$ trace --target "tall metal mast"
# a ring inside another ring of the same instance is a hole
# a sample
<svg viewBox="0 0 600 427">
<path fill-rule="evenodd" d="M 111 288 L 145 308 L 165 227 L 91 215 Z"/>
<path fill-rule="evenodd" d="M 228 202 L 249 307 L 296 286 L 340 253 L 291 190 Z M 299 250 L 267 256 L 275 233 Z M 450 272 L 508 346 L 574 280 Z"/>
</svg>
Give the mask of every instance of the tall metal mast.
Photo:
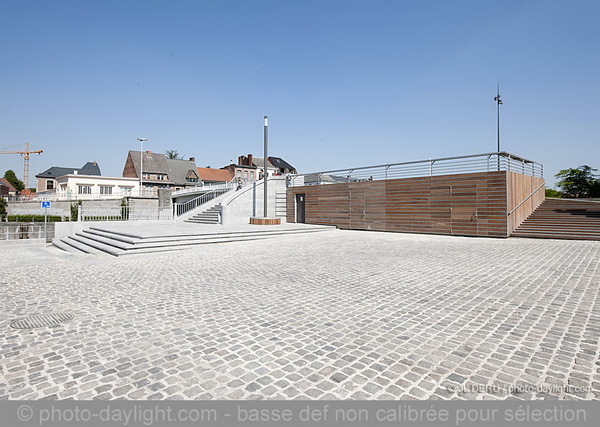
<svg viewBox="0 0 600 427">
<path fill-rule="evenodd" d="M 268 217 L 267 210 L 268 193 L 267 191 L 268 171 L 267 167 L 268 161 L 268 116 L 264 116 L 264 163 L 263 174 L 264 184 L 263 182 L 264 188 L 264 217 L 266 218 Z"/>
<path fill-rule="evenodd" d="M 497 95 L 498 96 L 494 97 L 494 101 L 496 101 L 497 105 L 497 152 L 500 152 L 500 107 L 503 103 L 500 97 L 499 88 L 499 81 L 498 84 L 497 91 Z"/>
</svg>

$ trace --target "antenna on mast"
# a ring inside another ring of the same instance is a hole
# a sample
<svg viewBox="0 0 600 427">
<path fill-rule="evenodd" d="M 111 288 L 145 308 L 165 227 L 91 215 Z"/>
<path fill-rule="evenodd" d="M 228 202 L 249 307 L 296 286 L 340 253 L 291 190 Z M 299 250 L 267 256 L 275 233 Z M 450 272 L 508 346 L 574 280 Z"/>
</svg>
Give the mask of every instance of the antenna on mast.
<svg viewBox="0 0 600 427">
<path fill-rule="evenodd" d="M 497 95 L 498 96 L 494 97 L 494 101 L 496 101 L 497 105 L 497 152 L 500 152 L 500 107 L 503 103 L 503 102 L 500 97 L 499 88 L 499 80 L 498 82 L 497 91 Z"/>
</svg>

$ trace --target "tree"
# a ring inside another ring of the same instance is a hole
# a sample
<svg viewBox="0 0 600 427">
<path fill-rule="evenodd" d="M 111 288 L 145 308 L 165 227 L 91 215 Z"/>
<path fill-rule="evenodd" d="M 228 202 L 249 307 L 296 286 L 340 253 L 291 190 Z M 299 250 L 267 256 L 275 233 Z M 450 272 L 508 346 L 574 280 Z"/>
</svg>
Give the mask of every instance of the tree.
<svg viewBox="0 0 600 427">
<path fill-rule="evenodd" d="M 0 197 L 0 221 L 4 221 L 7 215 L 7 202 L 5 199 Z"/>
<path fill-rule="evenodd" d="M 24 189 L 24 185 L 22 181 L 18 179 L 14 171 L 12 170 L 7 170 L 5 173 L 4 178 L 14 187 L 17 192 L 19 192 Z"/>
<path fill-rule="evenodd" d="M 562 170 L 554 176 L 560 179 L 556 184 L 561 190 L 563 194 L 567 197 L 585 198 L 590 196 L 590 190 L 593 190 L 596 180 L 595 176 L 592 171 L 597 171 L 586 164 L 575 169 L 574 168 Z"/>
<path fill-rule="evenodd" d="M 546 188 L 545 191 L 545 196 L 548 198 L 560 198 L 562 197 L 562 193 L 554 189 L 548 188 Z"/>
<path fill-rule="evenodd" d="M 590 190 L 589 197 L 596 198 L 600 198 L 600 180 L 595 180 L 593 184 L 590 186 Z"/>
<path fill-rule="evenodd" d="M 78 211 L 79 213 L 78 207 L 82 205 L 82 202 L 83 201 L 79 200 L 70 204 L 70 220 L 73 221 L 78 221 L 78 216 L 79 218 Z"/>
<path fill-rule="evenodd" d="M 167 150 L 166 149 L 165 154 L 168 159 L 182 160 L 183 158 L 184 157 L 180 155 L 177 150 Z"/>
</svg>

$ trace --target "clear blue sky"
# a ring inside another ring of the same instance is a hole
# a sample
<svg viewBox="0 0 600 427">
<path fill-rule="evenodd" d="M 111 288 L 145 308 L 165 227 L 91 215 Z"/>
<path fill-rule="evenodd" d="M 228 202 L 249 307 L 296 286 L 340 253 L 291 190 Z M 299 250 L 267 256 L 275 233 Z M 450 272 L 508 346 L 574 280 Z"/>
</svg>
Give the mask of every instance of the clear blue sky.
<svg viewBox="0 0 600 427">
<path fill-rule="evenodd" d="M 198 166 L 222 167 L 242 154 L 262 155 L 262 116 L 270 116 L 271 155 L 283 157 L 303 172 L 496 151 L 496 106 L 493 100 L 499 80 L 504 104 L 501 111 L 502 149 L 544 163 L 548 182 L 559 169 L 587 164 L 600 169 L 600 38 L 598 1 L 506 0 L 501 1 L 305 0 L 84 1 L 36 1 L 2 0 L 0 7 L 0 150 L 21 149 L 26 141 L 45 153 L 31 158 L 30 183 L 34 174 L 52 166 L 80 167 L 87 161 L 98 161 L 104 175 L 120 176 L 128 149 L 140 149 L 135 137 L 148 137 L 146 148 L 159 153 L 172 148 L 187 156 L 196 156 Z M 10 168 L 22 176 L 22 159 L 16 155 L 0 155 L 0 173 Z"/>
</svg>

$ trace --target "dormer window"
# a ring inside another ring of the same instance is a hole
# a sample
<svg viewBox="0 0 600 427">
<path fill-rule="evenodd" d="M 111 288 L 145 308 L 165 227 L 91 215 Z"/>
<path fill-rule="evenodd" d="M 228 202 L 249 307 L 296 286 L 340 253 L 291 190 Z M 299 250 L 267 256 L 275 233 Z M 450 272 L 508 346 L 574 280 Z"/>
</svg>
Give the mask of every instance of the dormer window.
<svg viewBox="0 0 600 427">
<path fill-rule="evenodd" d="M 197 183 L 199 179 L 198 175 L 194 172 L 195 171 L 190 170 L 187 175 L 186 178 L 186 182 L 195 183 Z"/>
</svg>

